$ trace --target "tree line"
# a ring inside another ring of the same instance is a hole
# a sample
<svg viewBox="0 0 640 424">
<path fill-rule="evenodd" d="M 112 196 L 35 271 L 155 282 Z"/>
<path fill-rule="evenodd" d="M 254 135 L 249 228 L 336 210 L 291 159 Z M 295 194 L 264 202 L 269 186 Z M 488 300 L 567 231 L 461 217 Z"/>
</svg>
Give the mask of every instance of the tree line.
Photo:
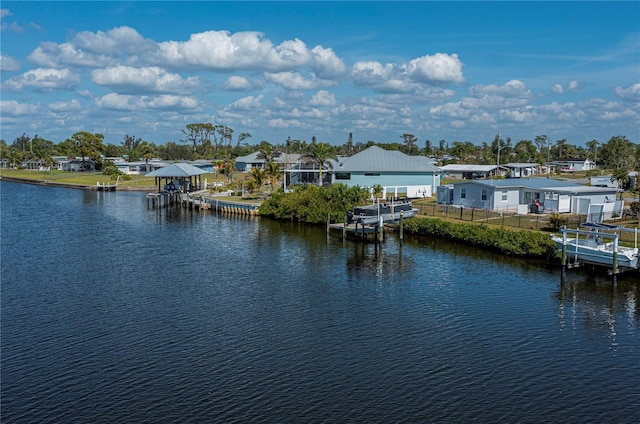
<svg viewBox="0 0 640 424">
<path fill-rule="evenodd" d="M 441 165 L 452 163 L 479 164 L 532 163 L 543 164 L 548 161 L 567 159 L 590 159 L 603 168 L 629 170 L 640 169 L 640 146 L 621 135 L 613 136 L 606 142 L 595 140 L 587 141 L 584 146 L 573 145 L 562 139 L 553 142 L 545 135 L 536 135 L 533 140 L 512 141 L 510 137 L 503 138 L 499 133 L 493 140 L 476 145 L 470 142 L 456 141 L 450 143 L 443 139 L 435 143 L 425 139 L 422 148 L 415 134 L 403 133 L 396 142 L 354 142 L 352 132 L 341 146 L 318 141 L 314 135 L 310 142 L 289 137 L 283 142 L 273 144 L 266 140 L 250 146 L 251 133 L 243 132 L 234 137 L 234 131 L 230 126 L 207 123 L 190 123 L 181 130 L 183 138 L 177 142 L 158 144 L 144 140 L 134 135 L 125 135 L 121 144 L 104 144 L 104 135 L 87 132 L 77 132 L 65 140 L 56 144 L 37 135 L 33 137 L 24 134 L 9 143 L 0 139 L 0 157 L 13 167 L 18 167 L 22 162 L 31 160 L 40 161 L 46 166 L 51 165 L 53 156 L 93 160 L 100 168 L 105 157 L 122 157 L 130 161 L 148 161 L 154 158 L 165 160 L 185 160 L 208 159 L 221 164 L 231 162 L 237 157 L 259 152 L 266 158 L 272 159 L 281 154 L 301 154 L 320 164 L 329 159 L 339 156 L 349 156 L 374 145 L 389 150 L 397 150 L 407 154 L 428 156 Z"/>
</svg>

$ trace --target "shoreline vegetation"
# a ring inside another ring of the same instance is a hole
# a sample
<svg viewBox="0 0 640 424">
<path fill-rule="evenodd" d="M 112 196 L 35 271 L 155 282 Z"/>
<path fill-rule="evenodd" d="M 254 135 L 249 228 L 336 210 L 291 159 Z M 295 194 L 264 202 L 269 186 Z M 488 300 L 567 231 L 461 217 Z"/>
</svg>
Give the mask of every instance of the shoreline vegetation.
<svg viewBox="0 0 640 424">
<path fill-rule="evenodd" d="M 404 220 L 403 225 L 405 234 L 438 238 L 489 249 L 509 255 L 549 260 L 558 258 L 556 247 L 546 232 L 522 229 L 512 230 L 480 223 L 469 223 L 451 222 L 445 219 L 419 216 Z M 347 212 L 357 205 L 366 203 L 370 192 L 362 187 L 347 187 L 341 184 L 335 184 L 329 187 L 320 187 L 313 185 L 308 185 L 287 194 L 281 189 L 276 191 L 266 200 L 261 203 L 259 215 L 276 219 L 293 221 L 314 225 L 326 224 L 328 216 L 332 222 L 343 222 Z M 95 189 L 97 185 L 89 184 L 87 178 L 91 178 L 102 184 L 110 181 L 101 181 L 98 174 L 80 177 L 75 175 L 53 178 L 44 172 L 36 175 L 22 175 L 18 176 L 0 175 L 0 180 L 19 183 L 80 189 Z M 137 180 L 120 182 L 118 186 L 118 190 L 145 191 L 154 191 L 154 180 L 141 178 Z M 395 224 L 394 232 L 399 230 Z"/>
</svg>

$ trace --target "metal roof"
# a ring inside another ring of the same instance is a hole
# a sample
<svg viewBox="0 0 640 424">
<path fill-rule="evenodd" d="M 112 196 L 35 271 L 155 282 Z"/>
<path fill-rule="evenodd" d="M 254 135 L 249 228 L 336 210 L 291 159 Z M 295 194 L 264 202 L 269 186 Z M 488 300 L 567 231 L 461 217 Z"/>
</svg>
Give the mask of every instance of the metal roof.
<svg viewBox="0 0 640 424">
<path fill-rule="evenodd" d="M 552 191 L 566 193 L 616 193 L 616 188 L 587 186 L 562 180 L 543 177 L 537 178 L 494 179 L 486 180 L 471 180 L 467 182 L 457 183 L 460 184 L 476 184 L 496 188 L 523 188 L 547 191 Z"/>
<path fill-rule="evenodd" d="M 534 163 L 508 163 L 506 164 L 505 164 L 500 165 L 504 167 L 519 168 L 537 168 L 538 166 L 538 164 Z"/>
<path fill-rule="evenodd" d="M 451 164 L 440 167 L 441 170 L 448 172 L 489 172 L 494 170 L 498 167 L 495 165 L 483 165 L 461 164 Z"/>
<path fill-rule="evenodd" d="M 372 146 L 352 156 L 342 159 L 337 166 L 333 166 L 335 171 L 344 172 L 395 172 L 399 173 L 422 172 L 431 172 L 435 173 L 440 172 L 439 168 L 431 163 L 428 158 L 419 156 L 413 156 L 407 155 L 399 151 L 392 151 L 383 149 L 377 146 Z"/>
<path fill-rule="evenodd" d="M 172 177 L 188 177 L 200 175 L 208 173 L 207 171 L 189 164 L 185 163 L 173 163 L 173 164 L 160 168 L 145 175 L 151 177 L 169 178 Z"/>
</svg>

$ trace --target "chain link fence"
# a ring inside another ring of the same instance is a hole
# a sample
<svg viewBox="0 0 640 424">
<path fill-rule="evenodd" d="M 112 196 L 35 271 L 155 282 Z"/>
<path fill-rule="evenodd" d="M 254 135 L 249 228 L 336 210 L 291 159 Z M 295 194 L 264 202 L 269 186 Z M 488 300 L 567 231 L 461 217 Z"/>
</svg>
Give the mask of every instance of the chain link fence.
<svg viewBox="0 0 640 424">
<path fill-rule="evenodd" d="M 468 208 L 451 205 L 437 204 L 413 204 L 418 210 L 418 215 L 429 217 L 438 217 L 470 222 L 485 223 L 506 227 L 554 232 L 563 224 L 570 228 L 577 228 L 585 222 L 593 222 L 599 220 L 599 216 L 591 217 L 587 215 L 538 213 L 519 214 L 513 211 L 502 211 L 474 208 Z M 622 224 L 627 228 L 634 228 L 638 226 L 636 217 L 631 215 L 626 209 L 621 216 L 612 221 L 607 221 L 607 224 L 615 225 Z M 618 233 L 621 241 L 635 243 L 636 237 L 635 232 L 608 230 L 605 232 Z"/>
</svg>

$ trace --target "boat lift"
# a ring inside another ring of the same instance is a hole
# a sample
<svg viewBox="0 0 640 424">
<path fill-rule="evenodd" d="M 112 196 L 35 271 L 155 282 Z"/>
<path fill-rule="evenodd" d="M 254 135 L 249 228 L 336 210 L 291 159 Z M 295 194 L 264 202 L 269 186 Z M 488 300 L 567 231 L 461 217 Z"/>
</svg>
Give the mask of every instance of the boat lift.
<svg viewBox="0 0 640 424">
<path fill-rule="evenodd" d="M 634 245 L 637 249 L 638 233 L 638 228 L 628 229 L 624 227 L 593 223 L 586 223 L 581 226 L 591 227 L 591 230 L 570 229 L 565 226 L 561 227 L 560 231 L 562 235 L 561 260 L 562 269 L 578 267 L 585 263 L 593 265 L 603 266 L 610 265 L 607 262 L 590 259 L 586 259 L 580 253 L 581 247 L 578 239 L 581 234 L 586 238 L 597 237 L 601 239 L 612 239 L 611 249 L 612 255 L 610 274 L 615 276 L 621 272 L 640 269 L 636 267 L 619 266 L 618 260 L 619 242 L 619 235 L 616 233 L 607 233 L 598 231 L 598 229 L 604 229 L 631 232 L 634 232 Z M 567 234 L 575 235 L 575 243 L 568 243 Z M 571 248 L 573 251 L 569 252 L 567 248 Z M 583 253 L 586 249 L 587 248 L 583 248 Z"/>
</svg>

